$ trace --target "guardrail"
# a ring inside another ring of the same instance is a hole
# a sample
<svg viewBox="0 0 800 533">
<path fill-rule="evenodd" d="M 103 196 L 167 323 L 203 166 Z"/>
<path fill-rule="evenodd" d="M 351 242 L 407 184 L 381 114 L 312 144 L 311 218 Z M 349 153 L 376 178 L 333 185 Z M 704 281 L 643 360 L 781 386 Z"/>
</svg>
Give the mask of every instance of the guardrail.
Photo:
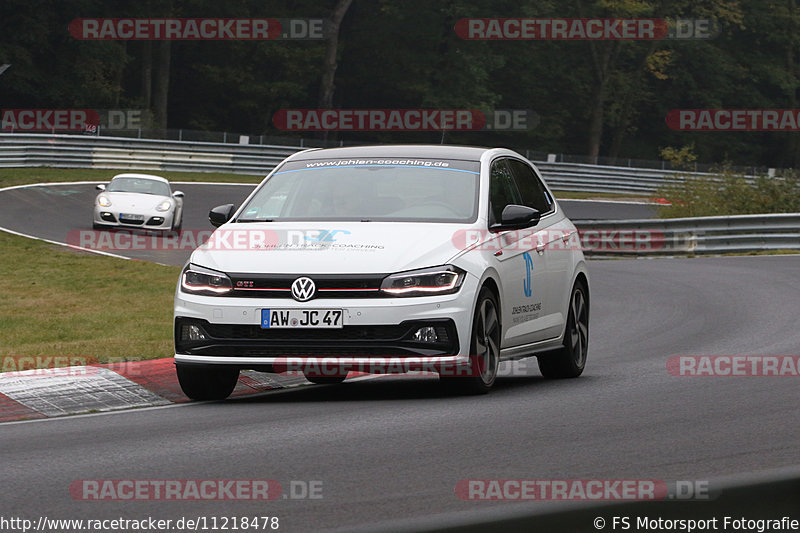
<svg viewBox="0 0 800 533">
<path fill-rule="evenodd" d="M 265 175 L 288 155 L 306 148 L 296 146 L 234 144 L 72 135 L 16 134 L 0 134 L 0 167 L 27 167 L 44 166 L 65 168 L 132 169 L 168 172 L 173 171 L 185 171 L 220 172 Z M 607 192 L 634 195 L 651 195 L 669 178 L 680 180 L 680 173 L 668 170 L 605 166 L 570 163 L 536 162 L 537 166 L 542 172 L 549 185 L 556 190 L 590 192 Z M 709 174 L 694 173 L 699 176 Z"/>
<path fill-rule="evenodd" d="M 46 166 L 64 168 L 125 169 L 169 171 L 191 171 L 222 172 L 264 175 L 286 157 L 305 148 L 287 146 L 230 144 L 67 135 L 7 134 L 0 134 L 0 167 L 25 167 Z"/>
<path fill-rule="evenodd" d="M 665 219 L 617 220 L 577 220 L 573 221 L 578 228 L 584 253 L 589 256 L 632 256 L 743 253 L 755 251 L 786 250 L 800 250 L 800 213 L 790 213 Z"/>
</svg>

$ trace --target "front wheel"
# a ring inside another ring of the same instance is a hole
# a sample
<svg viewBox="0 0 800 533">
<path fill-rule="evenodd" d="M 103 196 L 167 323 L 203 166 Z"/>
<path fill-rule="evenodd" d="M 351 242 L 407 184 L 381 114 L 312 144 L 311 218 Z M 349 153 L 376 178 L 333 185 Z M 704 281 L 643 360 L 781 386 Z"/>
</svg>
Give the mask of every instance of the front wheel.
<svg viewBox="0 0 800 533">
<path fill-rule="evenodd" d="M 470 348 L 470 367 L 467 377 L 440 376 L 440 380 L 460 393 L 469 394 L 486 394 L 493 386 L 497 376 L 499 364 L 501 327 L 497 301 L 493 293 L 485 287 L 480 291 L 473 319 L 472 336 Z"/>
<path fill-rule="evenodd" d="M 581 375 L 585 367 L 588 351 L 589 317 L 589 311 L 586 287 L 578 281 L 573 288 L 570 299 L 568 315 L 564 336 L 564 347 L 554 352 L 537 356 L 540 371 L 545 378 L 573 378 Z"/>
<path fill-rule="evenodd" d="M 201 367 L 178 364 L 176 368 L 179 383 L 185 395 L 194 400 L 223 400 L 229 396 L 236 386 L 240 370 L 222 367 Z"/>
</svg>

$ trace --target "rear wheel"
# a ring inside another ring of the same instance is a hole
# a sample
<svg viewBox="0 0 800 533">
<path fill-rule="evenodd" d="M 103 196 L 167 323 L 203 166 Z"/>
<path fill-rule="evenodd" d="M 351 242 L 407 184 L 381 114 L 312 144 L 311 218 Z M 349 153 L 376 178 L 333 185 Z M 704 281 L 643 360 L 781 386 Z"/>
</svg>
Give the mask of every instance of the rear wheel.
<svg viewBox="0 0 800 533">
<path fill-rule="evenodd" d="M 176 369 L 179 383 L 185 395 L 194 400 L 222 400 L 228 397 L 235 388 L 240 370 L 223 367 L 204 367 L 184 365 L 177 365 Z"/>
<path fill-rule="evenodd" d="M 304 374 L 305 378 L 312 383 L 317 384 L 338 384 L 343 382 L 346 378 L 346 376 L 316 376 L 312 375 Z"/>
<path fill-rule="evenodd" d="M 497 376 L 499 363 L 501 326 L 496 297 L 488 288 L 484 287 L 480 291 L 473 319 L 472 336 L 470 348 L 470 366 L 468 377 L 440 376 L 440 380 L 448 386 L 463 394 L 485 394 L 491 389 L 495 382 Z"/>
<path fill-rule="evenodd" d="M 589 317 L 589 311 L 586 288 L 578 281 L 573 288 L 570 300 L 567 322 L 564 337 L 564 346 L 557 351 L 537 356 L 539 369 L 545 378 L 573 378 L 581 375 L 585 367 L 588 351 Z"/>
</svg>

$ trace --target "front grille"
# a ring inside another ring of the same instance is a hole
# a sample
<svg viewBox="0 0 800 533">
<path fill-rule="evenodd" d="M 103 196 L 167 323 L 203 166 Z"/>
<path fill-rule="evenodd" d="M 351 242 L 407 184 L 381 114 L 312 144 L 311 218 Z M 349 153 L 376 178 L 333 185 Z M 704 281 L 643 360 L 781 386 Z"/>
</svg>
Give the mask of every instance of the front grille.
<svg viewBox="0 0 800 533">
<path fill-rule="evenodd" d="M 314 298 L 362 298 L 381 297 L 385 296 L 380 290 L 381 283 L 387 274 L 374 274 L 334 275 L 326 274 L 324 275 L 307 275 L 315 282 L 316 290 Z M 271 298 L 291 298 L 291 285 L 298 277 L 305 277 L 301 274 L 245 274 L 233 273 L 228 275 L 232 281 L 234 289 L 228 296 L 238 297 Z"/>
</svg>

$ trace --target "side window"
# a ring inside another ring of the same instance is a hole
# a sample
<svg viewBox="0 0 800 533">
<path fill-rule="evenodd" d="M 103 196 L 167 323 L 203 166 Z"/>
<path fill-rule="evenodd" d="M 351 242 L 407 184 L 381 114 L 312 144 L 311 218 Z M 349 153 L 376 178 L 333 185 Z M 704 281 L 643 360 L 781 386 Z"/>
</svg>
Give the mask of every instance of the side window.
<svg viewBox="0 0 800 533">
<path fill-rule="evenodd" d="M 489 204 L 489 224 L 490 226 L 500 221 L 502 212 L 505 206 L 511 204 L 521 204 L 521 197 L 514 183 L 513 177 L 507 163 L 508 159 L 499 159 L 492 163 L 490 178 Z"/>
<path fill-rule="evenodd" d="M 543 215 L 549 212 L 553 209 L 553 203 L 543 185 L 530 166 L 516 159 L 509 159 L 508 164 L 513 173 L 514 179 L 522 197 L 522 205 L 536 209 Z"/>
</svg>

